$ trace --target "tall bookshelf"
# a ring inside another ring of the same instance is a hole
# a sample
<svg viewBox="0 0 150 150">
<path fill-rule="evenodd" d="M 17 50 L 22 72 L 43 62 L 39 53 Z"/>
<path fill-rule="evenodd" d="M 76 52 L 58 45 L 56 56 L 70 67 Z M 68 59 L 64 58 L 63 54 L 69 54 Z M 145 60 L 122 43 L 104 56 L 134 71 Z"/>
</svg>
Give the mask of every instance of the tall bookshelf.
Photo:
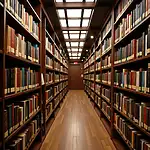
<svg viewBox="0 0 150 150">
<path fill-rule="evenodd" d="M 53 28 L 41 1 L 37 0 L 33 1 L 32 0 L 16 1 L 18 0 L 13 1 L 16 7 L 12 7 L 9 0 L 0 0 L 0 28 L 1 32 L 0 49 L 0 70 L 1 72 L 0 77 L 1 81 L 0 88 L 0 149 L 4 150 L 7 149 L 15 148 L 22 142 L 27 139 L 27 143 L 22 145 L 22 149 L 39 149 L 41 144 L 50 128 L 50 125 L 55 118 L 63 100 L 68 91 L 68 63 L 64 55 L 64 51 L 58 38 Z M 50 44 L 45 43 L 48 40 Z"/>
<path fill-rule="evenodd" d="M 98 39 L 94 42 L 95 48 L 91 54 L 84 63 L 84 77 L 85 91 L 89 97 L 98 109 L 100 113 L 100 118 L 105 120 L 104 124 L 108 130 L 113 140 L 118 138 L 123 140 L 125 145 L 126 149 L 140 149 L 149 148 L 149 139 L 150 135 L 149 128 L 149 118 L 148 118 L 150 106 L 149 97 L 150 99 L 150 90 L 149 92 L 150 84 L 150 53 L 149 51 L 150 47 L 149 43 L 150 37 L 150 5 L 149 1 L 145 0 L 129 1 L 118 0 L 106 20 L 104 26 L 100 32 Z M 118 145 L 115 142 L 115 144 L 118 149 Z M 94 67 L 90 68 L 93 63 Z M 91 64 L 92 57 L 94 59 Z"/>
</svg>

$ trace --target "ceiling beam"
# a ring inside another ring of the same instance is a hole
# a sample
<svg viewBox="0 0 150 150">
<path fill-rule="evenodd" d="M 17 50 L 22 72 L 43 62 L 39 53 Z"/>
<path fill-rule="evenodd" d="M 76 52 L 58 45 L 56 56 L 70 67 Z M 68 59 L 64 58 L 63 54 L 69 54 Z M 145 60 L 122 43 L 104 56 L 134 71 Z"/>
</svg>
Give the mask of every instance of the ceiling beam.
<svg viewBox="0 0 150 150">
<path fill-rule="evenodd" d="M 65 9 L 63 8 L 70 9 L 85 9 L 83 8 L 89 9 L 94 8 L 96 6 L 95 2 L 84 2 L 86 3 L 82 2 L 74 2 L 76 3 L 69 2 L 65 3 L 61 2 L 56 2 L 55 5 L 57 9 Z"/>
<path fill-rule="evenodd" d="M 88 31 L 88 27 L 62 27 L 62 30 L 65 31 Z"/>
<path fill-rule="evenodd" d="M 65 39 L 66 42 L 85 42 L 85 39 Z"/>
</svg>

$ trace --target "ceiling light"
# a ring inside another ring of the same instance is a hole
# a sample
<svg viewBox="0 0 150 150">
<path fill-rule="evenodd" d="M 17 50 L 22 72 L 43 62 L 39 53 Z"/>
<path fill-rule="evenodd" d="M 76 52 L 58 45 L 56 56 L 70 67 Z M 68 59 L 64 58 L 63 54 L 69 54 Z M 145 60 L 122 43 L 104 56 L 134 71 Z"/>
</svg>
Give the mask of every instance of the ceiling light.
<svg viewBox="0 0 150 150">
<path fill-rule="evenodd" d="M 80 17 L 81 19 L 81 11 L 83 10 L 79 9 L 67 9 L 67 16 L 72 18 L 75 17 Z"/>
<path fill-rule="evenodd" d="M 81 56 L 81 53 L 78 53 L 78 56 Z"/>
<path fill-rule="evenodd" d="M 82 23 L 82 27 L 87 27 L 89 24 L 89 19 L 83 19 Z"/>
<path fill-rule="evenodd" d="M 91 39 L 95 38 L 93 37 L 95 36 L 90 36 Z"/>
<path fill-rule="evenodd" d="M 84 44 L 84 42 L 80 42 L 80 46 L 83 46 Z"/>
<path fill-rule="evenodd" d="M 91 15 L 91 13 L 92 9 L 84 9 L 84 13 L 83 18 L 86 17 L 90 17 Z"/>
<path fill-rule="evenodd" d="M 78 42 L 71 42 L 71 46 L 78 46 Z"/>
<path fill-rule="evenodd" d="M 79 50 L 76 48 L 72 48 L 72 52 L 77 52 Z"/>
<path fill-rule="evenodd" d="M 83 0 L 66 0 L 66 2 L 83 2 Z"/>
<path fill-rule="evenodd" d="M 64 19 L 60 19 L 60 22 L 62 27 L 66 27 L 67 25 L 66 24 L 66 20 Z"/>
<path fill-rule="evenodd" d="M 68 36 L 68 34 L 64 34 L 64 38 L 66 39 L 70 38 Z"/>
<path fill-rule="evenodd" d="M 86 51 L 88 51 L 87 49 Z"/>
<path fill-rule="evenodd" d="M 81 31 L 81 35 L 83 33 L 85 33 L 86 35 L 87 31 Z"/>
<path fill-rule="evenodd" d="M 82 50 L 83 49 L 79 48 L 79 52 L 82 52 Z"/>
<path fill-rule="evenodd" d="M 68 19 L 68 26 L 71 27 L 77 27 L 75 26 L 79 27 L 80 25 L 81 19 Z"/>
<path fill-rule="evenodd" d="M 75 34 L 73 33 L 79 33 L 81 31 L 69 31 L 70 35 L 71 33 Z"/>
<path fill-rule="evenodd" d="M 72 53 L 72 56 L 77 56 L 79 54 L 75 53 Z"/>
<path fill-rule="evenodd" d="M 66 42 L 66 46 L 70 46 L 70 43 L 68 42 Z"/>
<path fill-rule="evenodd" d="M 73 39 L 78 39 L 79 38 L 79 34 L 70 34 L 70 38 Z"/>
<path fill-rule="evenodd" d="M 60 18 L 65 18 L 65 14 L 64 9 L 58 9 L 57 12 L 58 10 L 58 14 Z"/>
<path fill-rule="evenodd" d="M 68 33 L 68 31 L 63 31 L 63 34 Z"/>
<path fill-rule="evenodd" d="M 70 52 L 72 50 L 70 49 L 66 49 Z M 70 45 L 70 44 L 69 43 L 69 45 Z"/>
<path fill-rule="evenodd" d="M 56 2 L 63 2 L 63 0 L 56 0 Z"/>
<path fill-rule="evenodd" d="M 69 53 L 69 56 L 72 56 L 72 53 Z"/>
<path fill-rule="evenodd" d="M 84 39 L 86 35 L 87 34 L 81 34 L 80 37 L 80 39 Z"/>
</svg>

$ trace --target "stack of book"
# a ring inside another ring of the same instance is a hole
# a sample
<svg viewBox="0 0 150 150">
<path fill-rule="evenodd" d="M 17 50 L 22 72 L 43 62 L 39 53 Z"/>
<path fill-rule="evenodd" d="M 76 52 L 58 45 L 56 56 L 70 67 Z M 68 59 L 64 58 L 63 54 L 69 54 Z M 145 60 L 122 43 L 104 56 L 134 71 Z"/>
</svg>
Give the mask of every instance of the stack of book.
<svg viewBox="0 0 150 150">
<path fill-rule="evenodd" d="M 47 103 L 53 98 L 53 87 L 50 87 L 49 90 L 46 90 L 45 93 L 46 104 Z"/>
<path fill-rule="evenodd" d="M 51 42 L 49 42 L 49 38 L 47 36 L 45 42 L 45 47 L 47 51 L 49 51 L 52 55 L 53 53 L 53 46 Z"/>
<path fill-rule="evenodd" d="M 99 96 L 100 94 L 101 85 L 97 84 L 95 84 L 95 91 Z"/>
<path fill-rule="evenodd" d="M 20 20 L 20 22 L 32 35 L 38 39 L 39 39 L 39 25 L 36 21 L 35 23 L 33 16 L 29 14 L 29 13 L 23 4 L 19 2 L 21 1 L 17 0 L 12 0 L 14 1 L 7 0 L 6 3 L 6 7 L 11 13 L 11 15 L 12 13 L 19 22 Z"/>
<path fill-rule="evenodd" d="M 54 76 L 54 80 L 55 82 L 59 82 L 60 80 L 60 74 L 55 73 Z"/>
<path fill-rule="evenodd" d="M 107 71 L 109 72 L 103 73 L 102 74 L 102 82 L 107 84 L 111 84 L 111 72 Z"/>
<path fill-rule="evenodd" d="M 96 72 L 98 70 L 100 70 L 101 66 L 101 60 L 100 62 L 96 62 L 96 70 L 95 68 Z"/>
<path fill-rule="evenodd" d="M 96 74 L 96 81 L 99 82 L 100 82 L 100 74 Z"/>
<path fill-rule="evenodd" d="M 108 55 L 103 59 L 102 60 L 102 68 L 106 68 L 111 66 L 111 57 L 112 56 Z"/>
<path fill-rule="evenodd" d="M 107 103 L 102 100 L 102 110 L 103 112 L 110 121 L 111 112 L 111 109 L 109 105 Z"/>
<path fill-rule="evenodd" d="M 5 126 L 4 132 L 5 138 L 18 128 L 18 127 L 22 125 L 39 109 L 39 95 L 37 94 L 35 95 L 33 95 L 26 100 L 18 101 L 16 101 L 16 102 L 9 105 L 6 105 L 6 110 L 4 110 L 4 117 L 5 123 L 4 128 Z"/>
<path fill-rule="evenodd" d="M 10 94 L 14 93 L 21 92 L 28 89 L 34 88 L 39 86 L 39 72 L 35 71 L 36 70 L 32 70 L 29 68 L 8 68 L 10 69 L 5 69 L 5 77 L 6 75 L 5 82 L 5 94 Z"/>
<path fill-rule="evenodd" d="M 53 73 L 51 72 L 47 73 L 45 75 L 45 80 L 46 84 L 52 83 L 53 81 Z"/>
<path fill-rule="evenodd" d="M 50 114 L 52 113 L 53 109 L 53 103 L 51 102 L 49 103 L 48 104 L 46 107 L 45 113 L 46 117 L 46 119 L 48 119 Z"/>
<path fill-rule="evenodd" d="M 108 102 L 110 102 L 110 95 L 111 97 L 110 93 L 110 89 L 105 89 L 107 88 L 102 87 L 102 96 L 106 99 L 107 99 Z"/>
<path fill-rule="evenodd" d="M 17 150 L 26 150 L 32 141 L 34 137 L 37 133 L 40 127 L 40 117 L 38 116 L 34 119 L 36 120 L 30 121 L 32 122 L 28 124 L 26 129 L 17 135 L 18 136 L 7 145 L 6 146 L 7 149 L 14 150 L 14 149 Z"/>
<path fill-rule="evenodd" d="M 107 53 L 107 49 L 108 51 L 111 47 L 111 42 L 112 38 L 110 37 L 111 38 L 106 38 L 103 43 L 102 46 L 102 56 L 106 51 Z"/>
<path fill-rule="evenodd" d="M 148 93 L 150 93 L 150 63 L 148 63 L 148 68 L 144 70 L 145 69 L 133 70 L 123 69 L 122 71 L 118 70 L 115 71 L 115 77 L 114 84 L 117 86 L 124 87 L 122 88 L 127 88 L 141 92 Z"/>
</svg>

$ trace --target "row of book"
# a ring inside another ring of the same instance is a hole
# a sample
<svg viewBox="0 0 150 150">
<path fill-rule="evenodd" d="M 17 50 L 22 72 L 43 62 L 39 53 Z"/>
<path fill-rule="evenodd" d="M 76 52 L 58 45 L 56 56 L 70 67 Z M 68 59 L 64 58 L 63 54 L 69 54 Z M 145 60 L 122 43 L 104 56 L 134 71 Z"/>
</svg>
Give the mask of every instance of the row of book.
<svg viewBox="0 0 150 150">
<path fill-rule="evenodd" d="M 111 48 L 111 42 L 112 38 L 110 37 L 108 38 L 106 38 L 103 43 L 102 46 L 102 55 L 106 52 Z"/>
<path fill-rule="evenodd" d="M 17 101 L 9 105 L 6 105 L 6 109 L 4 111 L 4 136 L 5 138 L 18 128 L 18 127 L 22 125 L 39 109 L 39 95 L 37 94 L 35 95 L 33 95 L 26 100 Z"/>
<path fill-rule="evenodd" d="M 101 66 L 101 60 L 100 62 L 96 62 L 96 70 L 100 70 Z"/>
<path fill-rule="evenodd" d="M 84 68 L 87 68 L 88 66 L 88 61 L 84 64 Z"/>
<path fill-rule="evenodd" d="M 45 74 L 45 80 L 46 84 L 52 83 L 53 81 L 53 73 L 51 72 L 49 72 Z"/>
<path fill-rule="evenodd" d="M 100 82 L 101 81 L 100 74 L 96 74 L 96 79 L 94 79 L 98 82 Z"/>
<path fill-rule="evenodd" d="M 94 65 L 91 65 L 89 68 L 89 72 L 95 71 L 94 70 Z"/>
<path fill-rule="evenodd" d="M 108 55 L 103 59 L 102 60 L 102 68 L 106 68 L 111 66 L 111 57 L 112 56 Z"/>
<path fill-rule="evenodd" d="M 54 96 L 60 91 L 59 84 L 55 86 L 54 87 Z"/>
<path fill-rule="evenodd" d="M 53 59 L 49 57 L 46 55 L 45 62 L 46 60 L 45 64 L 46 62 L 46 67 L 51 68 L 52 70 L 53 66 Z"/>
<path fill-rule="evenodd" d="M 138 150 L 148 150 L 150 147 L 150 141 L 138 130 L 133 126 L 125 119 L 121 117 L 121 116 L 116 113 L 114 113 L 114 124 L 116 128 L 119 133 L 129 146 L 130 147 L 133 149 Z"/>
<path fill-rule="evenodd" d="M 6 145 L 6 149 L 9 150 L 25 150 L 29 148 L 29 146 L 33 139 L 36 135 L 39 130 L 40 126 L 40 117 L 39 115 L 27 125 L 26 129 L 25 129 L 14 138 L 16 139 L 14 139 L 9 143 Z"/>
<path fill-rule="evenodd" d="M 126 46 L 118 48 L 116 52 L 115 53 L 115 62 L 113 63 L 117 64 L 120 63 L 134 59 L 144 56 L 148 56 L 146 55 L 150 54 L 150 41 L 149 43 L 150 39 L 150 24 L 146 32 L 141 33 L 139 38 L 135 39 L 133 39 L 130 43 L 129 42 Z"/>
<path fill-rule="evenodd" d="M 26 8 L 29 6 L 23 6 L 25 5 L 19 2 L 21 1 L 17 0 L 6 0 L 6 6 L 9 11 L 13 14 L 18 21 L 20 21 L 21 24 L 34 36 L 38 39 L 39 37 L 39 24 L 33 20 L 35 20 L 35 18 L 30 14 L 29 13 Z"/>
<path fill-rule="evenodd" d="M 142 0 L 138 5 L 137 3 L 135 9 L 132 10 L 131 13 L 127 14 L 128 15 L 124 18 L 122 20 L 118 27 L 116 28 L 115 33 L 115 42 L 117 42 L 121 39 L 127 34 L 138 24 L 146 17 L 149 15 L 150 11 L 150 2 L 148 1 L 146 0 Z M 146 1 L 147 1 L 147 4 L 149 8 L 147 8 L 146 3 Z"/>
<path fill-rule="evenodd" d="M 101 109 L 101 98 L 99 96 L 95 95 L 95 102 Z"/>
<path fill-rule="evenodd" d="M 45 113 L 46 117 L 46 119 L 49 119 L 49 116 L 52 112 L 54 108 L 53 103 L 51 102 L 49 103 L 48 104 L 46 107 Z"/>
<path fill-rule="evenodd" d="M 59 62 L 55 61 L 54 62 L 54 68 L 57 70 L 61 70 L 61 66 Z"/>
<path fill-rule="evenodd" d="M 111 72 L 107 71 L 109 72 L 102 73 L 102 82 L 107 84 L 111 84 Z"/>
<path fill-rule="evenodd" d="M 107 103 L 102 100 L 102 110 L 103 112 L 110 121 L 111 113 L 111 108 Z"/>
<path fill-rule="evenodd" d="M 103 31 L 102 32 L 102 40 L 104 38 L 107 33 L 108 33 L 111 28 L 112 23 L 112 19 L 110 18 Z"/>
<path fill-rule="evenodd" d="M 54 94 L 53 87 L 50 87 L 49 89 L 45 91 L 45 95 L 46 103 L 47 103 L 53 98 Z"/>
<path fill-rule="evenodd" d="M 148 102 L 138 102 L 137 99 L 134 99 L 127 96 L 122 93 L 114 93 L 114 105 L 117 109 L 123 113 L 132 120 L 136 123 L 141 127 L 147 130 L 148 131 L 150 131 L 150 124 L 149 120 L 150 108 L 150 103 Z"/>
<path fill-rule="evenodd" d="M 7 34 L 6 38 L 7 44 L 7 50 L 6 52 L 22 58 L 29 60 L 33 62 L 39 63 L 39 48 L 38 44 L 33 44 L 26 39 L 26 37 L 22 36 L 20 33 L 16 32 L 13 28 L 8 25 L 7 26 Z"/>
<path fill-rule="evenodd" d="M 88 62 L 89 62 L 89 65 L 95 61 L 95 55 L 92 55 Z"/>
<path fill-rule="evenodd" d="M 60 74 L 60 80 L 64 80 L 68 78 L 68 75 Z"/>
<path fill-rule="evenodd" d="M 36 70 L 32 70 L 29 68 L 7 68 L 9 69 L 5 69 L 5 94 L 10 94 L 24 91 L 28 89 L 34 88 L 39 86 L 39 72 L 35 71 Z"/>
<path fill-rule="evenodd" d="M 46 37 L 45 42 L 45 46 L 46 50 L 50 52 L 52 55 L 54 53 L 53 46 L 53 45 L 50 41 L 49 43 L 49 39 L 50 38 Z"/>
<path fill-rule="evenodd" d="M 120 70 L 115 70 L 115 75 L 114 84 L 117 86 L 124 87 L 122 88 L 127 88 L 137 91 L 146 93 L 150 93 L 150 63 L 148 63 L 148 68 L 145 70 L 141 68 L 138 70 L 133 70 L 123 69 L 122 71 Z"/>
<path fill-rule="evenodd" d="M 116 7 L 115 10 L 115 19 L 116 21 L 125 10 L 133 1 L 134 0 L 120 0 L 120 1 Z"/>
<path fill-rule="evenodd" d="M 60 74 L 56 74 L 55 72 L 54 78 L 55 76 L 54 80 L 55 82 L 59 82 L 60 80 Z"/>
<path fill-rule="evenodd" d="M 107 88 L 102 87 L 102 95 L 109 103 L 110 101 L 111 92 L 110 89 L 105 89 Z"/>
<path fill-rule="evenodd" d="M 96 51 L 95 54 L 96 56 L 96 60 L 100 58 L 101 54 L 101 49 L 100 49 Z"/>
<path fill-rule="evenodd" d="M 99 95 L 100 95 L 101 85 L 97 84 L 95 84 L 95 92 Z"/>
</svg>

